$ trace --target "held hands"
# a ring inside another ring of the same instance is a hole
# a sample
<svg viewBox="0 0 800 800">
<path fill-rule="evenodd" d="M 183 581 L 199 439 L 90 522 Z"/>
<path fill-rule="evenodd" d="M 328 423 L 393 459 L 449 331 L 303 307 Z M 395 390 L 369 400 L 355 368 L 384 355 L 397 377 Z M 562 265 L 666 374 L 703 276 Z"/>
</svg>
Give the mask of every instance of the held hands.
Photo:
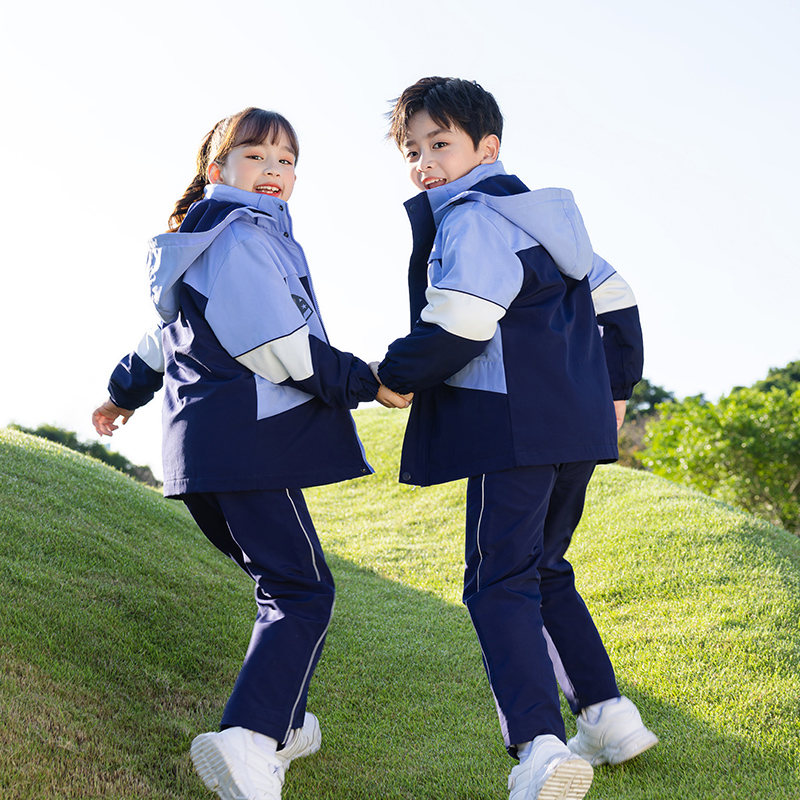
<svg viewBox="0 0 800 800">
<path fill-rule="evenodd" d="M 413 398 L 413 394 L 401 395 L 394 392 L 381 383 L 375 399 L 382 405 L 387 408 L 406 408 L 410 405 Z M 375 378 L 380 382 L 378 371 L 379 362 L 376 361 L 369 364 Z"/>
<path fill-rule="evenodd" d="M 400 395 L 390 390 L 385 386 L 381 384 L 375 399 L 382 405 L 387 408 L 407 408 L 410 404 L 413 395 Z"/>
<path fill-rule="evenodd" d="M 118 427 L 115 423 L 118 417 L 122 417 L 122 423 L 124 426 L 135 411 L 124 409 L 116 405 L 109 399 L 96 409 L 92 415 L 92 422 L 96 430 L 100 436 L 106 435 L 111 436 Z"/>
</svg>

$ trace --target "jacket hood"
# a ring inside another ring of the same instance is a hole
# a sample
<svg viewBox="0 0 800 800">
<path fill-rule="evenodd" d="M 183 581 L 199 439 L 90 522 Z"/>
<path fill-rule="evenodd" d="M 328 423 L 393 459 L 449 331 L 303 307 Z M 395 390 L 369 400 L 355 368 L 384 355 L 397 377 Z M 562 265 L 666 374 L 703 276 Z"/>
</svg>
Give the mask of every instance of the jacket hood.
<svg viewBox="0 0 800 800">
<path fill-rule="evenodd" d="M 248 192 L 224 185 L 211 185 L 206 187 L 203 201 L 214 200 L 220 202 L 220 212 L 212 225 L 205 230 L 181 231 L 160 234 L 149 241 L 147 261 L 151 298 L 161 319 L 168 323 L 178 316 L 180 283 L 184 274 L 203 254 L 221 233 L 225 231 L 234 220 L 243 217 L 253 218 L 273 215 L 269 213 L 272 207 L 282 203 L 282 211 L 286 206 L 286 202 L 273 197 Z M 189 212 L 198 207 L 196 203 Z"/>
<path fill-rule="evenodd" d="M 466 202 L 481 202 L 530 235 L 546 249 L 562 273 L 573 279 L 582 280 L 592 268 L 593 252 L 591 242 L 572 194 L 568 189 L 548 188 L 501 196 L 490 195 L 471 189 L 478 183 L 493 176 L 506 174 L 500 161 L 479 166 L 458 180 L 426 192 L 437 225 L 452 206 Z"/>
</svg>

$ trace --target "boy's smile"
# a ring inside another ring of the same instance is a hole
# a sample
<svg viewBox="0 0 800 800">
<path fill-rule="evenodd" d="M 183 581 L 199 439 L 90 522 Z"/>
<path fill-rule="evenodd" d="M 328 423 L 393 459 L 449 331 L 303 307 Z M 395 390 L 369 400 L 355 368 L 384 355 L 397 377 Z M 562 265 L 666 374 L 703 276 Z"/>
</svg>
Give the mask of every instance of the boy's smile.
<svg viewBox="0 0 800 800">
<path fill-rule="evenodd" d="M 495 163 L 499 152 L 499 139 L 493 133 L 483 138 L 476 148 L 470 136 L 458 127 L 443 127 L 434 121 L 426 110 L 420 110 L 411 117 L 408 124 L 408 136 L 403 144 L 402 151 L 409 167 L 411 180 L 419 189 L 428 190 L 459 179 L 481 164 Z"/>
<path fill-rule="evenodd" d="M 426 190 L 442 185 L 447 182 L 445 178 L 429 177 L 423 177 L 423 185 Z"/>
<path fill-rule="evenodd" d="M 265 140 L 258 144 L 246 144 L 235 147 L 230 151 L 222 164 L 212 163 L 209 167 L 209 179 L 211 183 L 222 183 L 246 191 L 273 196 L 288 201 L 292 193 L 296 179 L 295 172 L 295 155 L 285 134 L 282 132 L 276 141 Z"/>
</svg>

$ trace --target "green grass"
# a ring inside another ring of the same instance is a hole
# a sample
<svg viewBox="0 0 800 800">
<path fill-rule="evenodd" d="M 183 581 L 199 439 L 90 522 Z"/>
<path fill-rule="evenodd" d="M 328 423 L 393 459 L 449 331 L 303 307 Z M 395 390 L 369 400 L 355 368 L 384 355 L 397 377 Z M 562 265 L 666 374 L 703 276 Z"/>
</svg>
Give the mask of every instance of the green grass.
<svg viewBox="0 0 800 800">
<path fill-rule="evenodd" d="M 45 441 L 7 430 L 0 432 L 0 675 L 0 796 L 5 800 L 93 798 L 211 798 L 192 771 L 187 750 L 193 736 L 216 725 L 248 640 L 254 609 L 250 582 L 207 543 L 182 507 L 104 465 Z M 571 554 L 581 587 L 615 662 L 620 684 L 662 739 L 660 746 L 620 768 L 599 768 L 588 800 L 800 798 L 800 540 L 755 518 L 649 474 L 616 467 L 599 468 Z M 505 783 L 512 761 L 506 756 L 470 622 L 460 603 L 464 482 L 424 490 L 400 486 L 395 479 L 405 413 L 368 409 L 356 415 L 376 476 L 306 493 L 339 587 L 336 614 L 309 699 L 323 726 L 323 749 L 292 767 L 287 778 L 284 800 L 357 800 L 371 798 L 478 800 L 507 797 Z"/>
</svg>

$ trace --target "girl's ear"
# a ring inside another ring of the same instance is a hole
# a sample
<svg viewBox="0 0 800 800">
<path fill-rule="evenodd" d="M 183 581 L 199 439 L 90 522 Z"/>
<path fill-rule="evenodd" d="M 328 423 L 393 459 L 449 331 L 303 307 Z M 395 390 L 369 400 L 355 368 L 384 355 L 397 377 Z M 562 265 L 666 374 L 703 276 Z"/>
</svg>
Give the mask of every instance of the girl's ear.
<svg viewBox="0 0 800 800">
<path fill-rule="evenodd" d="M 482 139 L 479 145 L 479 150 L 482 155 L 481 164 L 490 164 L 495 162 L 499 156 L 500 140 L 496 134 L 489 134 Z"/>
<path fill-rule="evenodd" d="M 215 184 L 220 184 L 224 183 L 220 167 L 216 162 L 212 162 L 209 166 L 207 171 L 208 175 L 208 179 L 210 183 Z"/>
</svg>

